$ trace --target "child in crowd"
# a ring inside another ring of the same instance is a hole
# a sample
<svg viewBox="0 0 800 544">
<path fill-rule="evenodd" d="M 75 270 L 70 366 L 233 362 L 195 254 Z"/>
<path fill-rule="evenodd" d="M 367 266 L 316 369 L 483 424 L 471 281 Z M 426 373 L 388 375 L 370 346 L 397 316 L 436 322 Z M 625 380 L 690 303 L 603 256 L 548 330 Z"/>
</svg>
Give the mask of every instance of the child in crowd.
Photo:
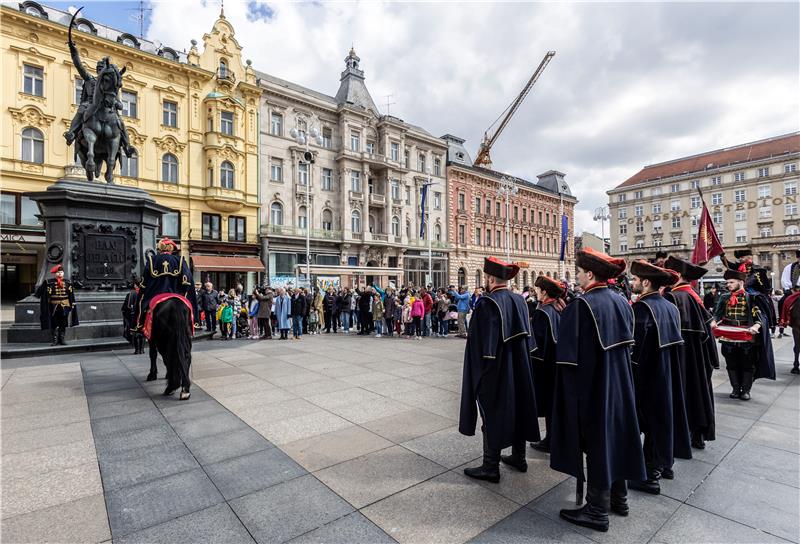
<svg viewBox="0 0 800 544">
<path fill-rule="evenodd" d="M 376 333 L 376 338 L 382 337 L 383 325 L 384 305 L 379 294 L 377 293 L 373 295 L 373 299 L 372 310 L 374 326 Z"/>
<path fill-rule="evenodd" d="M 313 307 L 309 312 L 308 323 L 308 334 L 314 335 L 315 334 L 319 334 L 319 314 L 317 308 Z"/>
<path fill-rule="evenodd" d="M 232 334 L 233 310 L 227 296 L 223 294 L 221 302 L 217 312 L 217 316 L 220 326 L 222 335 L 221 340 L 229 340 Z"/>
</svg>

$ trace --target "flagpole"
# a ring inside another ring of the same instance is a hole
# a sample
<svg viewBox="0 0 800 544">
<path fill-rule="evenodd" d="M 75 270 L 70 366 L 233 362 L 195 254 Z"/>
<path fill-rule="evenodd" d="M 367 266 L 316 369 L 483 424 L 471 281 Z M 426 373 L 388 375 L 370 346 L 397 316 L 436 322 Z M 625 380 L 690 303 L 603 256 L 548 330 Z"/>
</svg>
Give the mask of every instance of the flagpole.
<svg viewBox="0 0 800 544">
<path fill-rule="evenodd" d="M 561 235 L 562 237 L 561 246 L 564 247 L 564 251 L 562 252 L 563 258 L 559 260 L 559 279 L 564 279 L 564 269 L 566 254 L 565 256 L 566 248 L 565 243 L 569 243 L 563 240 L 564 236 L 563 227 L 562 230 Z M 560 202 L 560 209 L 559 207 L 560 215 L 560 219 L 563 226 L 564 211 L 563 198 L 563 194 L 559 192 Z"/>
</svg>

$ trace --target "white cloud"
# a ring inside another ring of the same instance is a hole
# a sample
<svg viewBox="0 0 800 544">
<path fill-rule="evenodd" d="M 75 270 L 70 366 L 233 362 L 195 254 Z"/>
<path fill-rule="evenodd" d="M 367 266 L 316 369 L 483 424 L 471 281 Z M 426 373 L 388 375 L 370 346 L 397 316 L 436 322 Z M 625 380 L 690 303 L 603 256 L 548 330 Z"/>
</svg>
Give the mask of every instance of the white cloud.
<svg viewBox="0 0 800 544">
<path fill-rule="evenodd" d="M 336 93 L 345 55 L 353 43 L 361 59 L 368 86 L 379 108 L 392 93 L 392 113 L 437 135 L 452 133 L 465 138 L 473 155 L 485 130 L 516 96 L 547 50 L 557 50 L 556 56 L 493 149 L 494 168 L 530 178 L 551 168 L 564 171 L 579 202 L 575 229 L 600 233 L 600 225 L 591 220 L 594 208 L 607 202 L 605 193 L 647 164 L 798 130 L 800 108 L 798 39 L 799 4 L 717 3 L 695 4 L 500 3 L 284 2 L 268 3 L 272 18 L 247 18 L 253 3 L 227 1 L 224 12 L 236 30 L 236 37 L 257 69 L 331 95 Z M 154 2 L 148 37 L 180 49 L 210 30 L 220 11 L 218 2 Z"/>
</svg>

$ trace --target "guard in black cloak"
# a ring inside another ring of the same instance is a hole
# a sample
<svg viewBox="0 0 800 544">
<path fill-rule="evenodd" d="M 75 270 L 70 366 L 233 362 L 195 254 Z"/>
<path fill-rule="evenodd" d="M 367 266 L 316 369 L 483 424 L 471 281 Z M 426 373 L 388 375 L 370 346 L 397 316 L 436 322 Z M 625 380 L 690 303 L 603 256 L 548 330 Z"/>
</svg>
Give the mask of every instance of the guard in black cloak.
<svg viewBox="0 0 800 544">
<path fill-rule="evenodd" d="M 690 459 L 691 453 L 688 423 L 686 417 L 682 387 L 673 385 L 673 379 L 681 380 L 679 370 L 683 340 L 681 336 L 680 315 L 675 305 L 667 301 L 659 292 L 660 288 L 674 284 L 680 278 L 676 272 L 653 265 L 643 260 L 631 262 L 632 291 L 640 296 L 632 306 L 635 320 L 634 333 L 635 342 L 632 354 L 633 370 L 636 389 L 638 420 L 644 439 L 643 449 L 647 473 L 646 480 L 632 480 L 627 483 L 630 488 L 654 494 L 660 494 L 659 480 L 663 469 L 672 470 L 675 456 Z"/>
<path fill-rule="evenodd" d="M 715 414 L 712 373 L 715 368 L 719 368 L 717 347 L 712 334 L 710 324 L 712 316 L 705 308 L 702 300 L 688 282 L 698 280 L 706 274 L 709 270 L 672 256 L 665 263 L 667 268 L 679 273 L 679 280 L 664 296 L 678 308 L 681 321 L 681 332 L 684 342 L 680 368 L 687 416 L 691 437 L 691 446 L 700 449 L 704 449 L 706 440 L 711 441 L 715 440 Z M 664 478 L 670 475 L 661 474 Z"/>
<path fill-rule="evenodd" d="M 465 349 L 459 429 L 460 434 L 474 436 L 479 411 L 483 422 L 483 462 L 481 466 L 463 470 L 467 476 L 496 483 L 500 480 L 499 467 L 500 461 L 522 472 L 527 472 L 525 441 L 539 441 L 539 432 L 530 358 L 535 346 L 532 339 L 527 307 L 521 295 L 512 293 L 508 290 L 508 281 L 517 275 L 519 268 L 492 257 L 484 260 L 485 293 L 476 303 L 469 326 L 468 338 Z M 501 457 L 501 449 L 512 446 L 512 455 Z"/>
<path fill-rule="evenodd" d="M 532 314 L 532 332 L 536 348 L 532 358 L 534 383 L 537 403 L 537 415 L 545 418 L 546 426 L 546 437 L 539 442 L 530 444 L 535 449 L 542 452 L 549 453 L 552 416 L 553 393 L 555 385 L 556 363 L 556 350 L 561 311 L 565 308 L 564 298 L 566 294 L 566 286 L 557 280 L 540 274 L 535 281 L 534 288 L 540 304 Z"/>
<path fill-rule="evenodd" d="M 728 373 L 732 388 L 729 398 L 738 398 L 745 401 L 750 399 L 750 391 L 754 380 L 763 377 L 775 380 L 774 356 L 766 317 L 761 312 L 752 295 L 745 291 L 744 283 L 747 279 L 747 272 L 729 269 L 724 274 L 728 292 L 721 296 L 714 313 L 714 317 L 711 323 L 713 333 L 721 340 L 721 352 L 725 358 Z M 718 325 L 725 326 L 718 329 Z"/>
<path fill-rule="evenodd" d="M 40 300 L 40 322 L 42 330 L 50 329 L 52 338 L 52 345 L 66 345 L 64 338 L 66 326 L 75 326 L 79 324 L 73 287 L 70 281 L 66 279 L 62 265 L 58 264 L 51 268 L 50 272 L 55 278 L 44 281 L 37 289 L 35 294 Z"/>
<path fill-rule="evenodd" d="M 601 531 L 608 531 L 608 510 L 624 516 L 628 514 L 626 480 L 644 480 L 646 473 L 636 409 L 636 402 L 631 363 L 631 346 L 633 342 L 633 312 L 626 299 L 608 289 L 607 280 L 620 275 L 625 270 L 626 262 L 588 248 L 576 254 L 577 280 L 585 294 L 567 306 L 561 315 L 556 354 L 556 381 L 554 395 L 550 466 L 555 470 L 578 478 L 578 504 L 582 504 L 583 466 L 583 453 L 586 453 L 587 479 L 588 486 L 585 506 L 575 510 L 560 510 L 560 516 L 569 522 Z"/>
</svg>

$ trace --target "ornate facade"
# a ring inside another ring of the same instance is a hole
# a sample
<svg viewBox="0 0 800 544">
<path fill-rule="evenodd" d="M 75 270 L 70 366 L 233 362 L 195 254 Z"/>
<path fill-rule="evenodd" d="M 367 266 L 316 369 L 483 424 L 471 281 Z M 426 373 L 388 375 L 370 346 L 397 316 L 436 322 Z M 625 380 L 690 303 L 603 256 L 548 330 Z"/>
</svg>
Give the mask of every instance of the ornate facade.
<svg viewBox="0 0 800 544">
<path fill-rule="evenodd" d="M 98 59 L 109 55 L 112 62 L 127 69 L 123 78 L 122 113 L 131 143 L 138 151 L 138 157 L 124 160 L 116 172 L 116 183 L 143 188 L 173 211 L 163 217 L 161 232 L 180 242 L 182 253 L 191 253 L 197 279 L 211 275 L 226 285 L 248 273 L 259 271 L 258 146 L 259 88 L 253 68 L 243 58 L 232 27 L 222 13 L 209 33 L 204 36 L 202 54 L 194 40 L 187 54 L 131 36 L 87 19 L 78 19 L 73 37 L 85 66 L 92 72 Z M 14 7 L 3 5 L 0 26 L 3 42 L 3 148 L 0 154 L 2 173 L 3 273 L 4 297 L 21 298 L 31 291 L 43 252 L 44 233 L 36 218 L 37 207 L 22 194 L 41 190 L 62 177 L 81 174 L 74 165 L 73 151 L 62 137 L 76 111 L 82 81 L 71 60 L 66 44 L 70 13 L 28 1 Z M 225 257 L 236 256 L 237 267 L 226 266 Z"/>
<path fill-rule="evenodd" d="M 262 90 L 261 151 L 262 257 L 267 256 L 270 281 L 274 284 L 303 283 L 306 275 L 306 234 L 310 239 L 310 271 L 313 281 L 346 285 L 393 282 L 398 285 L 410 282 L 420 285 L 425 282 L 427 273 L 427 229 L 422 229 L 421 195 L 423 186 L 431 182 L 427 203 L 433 259 L 433 283 L 441 286 L 446 279 L 448 245 L 446 224 L 447 209 L 445 177 L 446 143 L 423 129 L 379 112 L 366 87 L 359 57 L 352 49 L 347 56 L 336 96 L 329 96 L 264 73 L 257 73 Z M 293 129 L 307 136 L 308 146 L 299 143 L 292 135 Z M 319 143 L 312 136 L 314 130 L 319 132 Z"/>
<path fill-rule="evenodd" d="M 571 280 L 574 272 L 574 208 L 577 200 L 571 193 L 563 173 L 551 170 L 539 175 L 536 183 L 519 178 L 511 178 L 518 193 L 509 196 L 507 208 L 505 196 L 498 193 L 504 174 L 481 167 L 474 167 L 461 139 L 447 134 L 443 138 L 449 143 L 447 172 L 449 206 L 452 211 L 448 225 L 449 235 L 453 248 L 450 259 L 449 283 L 453 285 L 466 285 L 471 288 L 483 285 L 482 270 L 484 257 L 495 256 L 505 260 L 508 246 L 510 250 L 510 259 L 522 268 L 514 281 L 517 288 L 522 288 L 533 283 L 538 274 Z M 568 227 L 565 261 L 560 262 L 561 212 L 567 217 Z M 506 232 L 507 216 L 510 229 Z"/>
</svg>

